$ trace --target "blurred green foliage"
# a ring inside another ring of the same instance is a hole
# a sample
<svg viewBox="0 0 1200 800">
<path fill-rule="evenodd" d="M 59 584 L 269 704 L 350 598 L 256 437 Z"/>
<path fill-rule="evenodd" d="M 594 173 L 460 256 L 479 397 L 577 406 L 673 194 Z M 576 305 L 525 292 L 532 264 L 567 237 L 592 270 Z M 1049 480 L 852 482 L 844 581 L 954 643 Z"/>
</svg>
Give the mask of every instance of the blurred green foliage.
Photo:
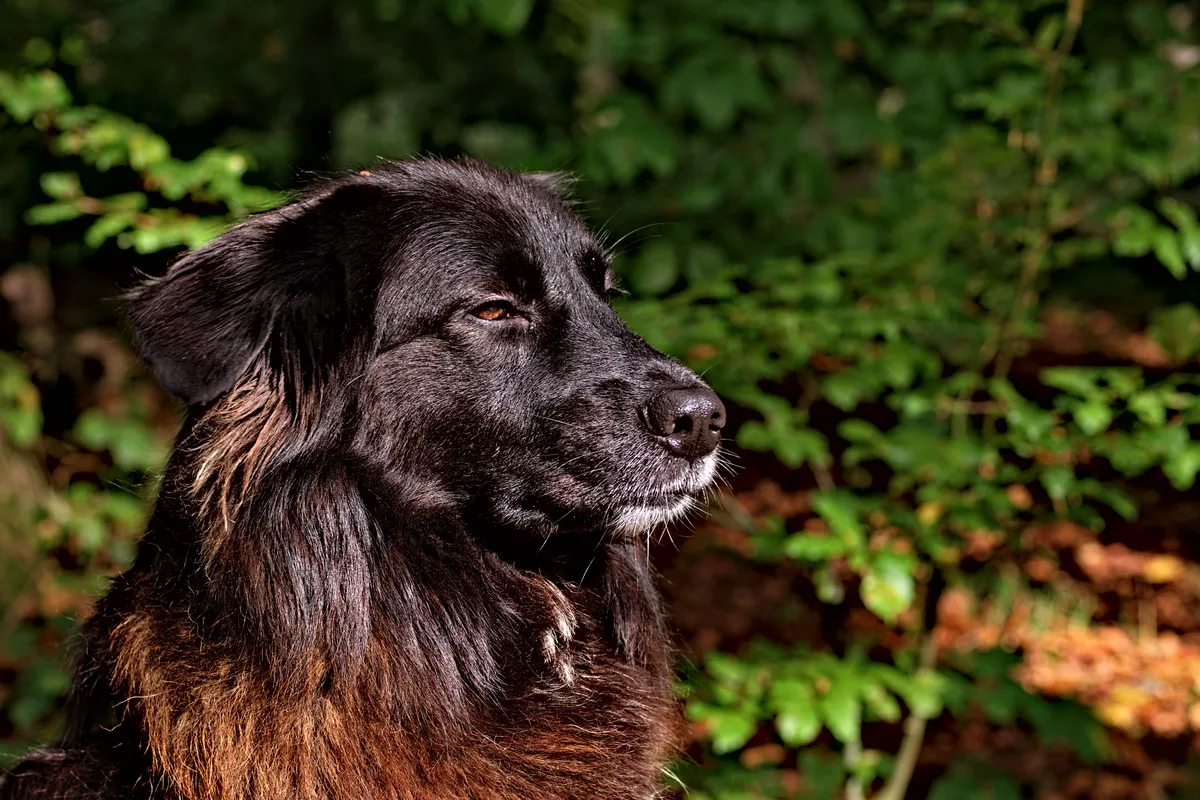
<svg viewBox="0 0 1200 800">
<path fill-rule="evenodd" d="M 844 624 L 840 643 L 749 642 L 735 651 L 700 654 L 681 687 L 697 741 L 679 773 L 697 798 L 908 798 L 928 726 L 973 718 L 1020 729 L 1088 766 L 1114 757 L 1092 707 L 1105 706 L 1109 731 L 1162 734 L 1169 726 L 1113 712 L 1114 697 L 1021 682 L 1018 655 L 936 641 L 939 601 L 960 589 L 990 607 L 1051 609 L 1039 625 L 1131 622 L 1091 619 L 1099 601 L 1075 579 L 1021 570 L 1029 530 L 1058 521 L 1096 532 L 1117 524 L 1137 532 L 1148 497 L 1165 504 L 1194 490 L 1200 466 L 1200 220 L 1200 11 L 1195 3 L 1049 1 L 701 0 L 455 0 L 182 4 L 0 1 L 0 165 L 0 251 L 7 263 L 30 262 L 65 283 L 87 269 L 127 282 L 126 263 L 155 267 L 172 251 L 201 244 L 236 217 L 278 203 L 301 169 L 360 166 L 417 152 L 470 153 L 511 167 L 576 171 L 582 210 L 615 234 L 620 268 L 633 294 L 621 311 L 653 344 L 687 359 L 737 408 L 736 440 L 748 468 L 806 495 L 807 515 L 745 512 L 733 498 L 716 522 L 746 535 L 742 556 L 762 566 L 802 564 L 817 598 Z M 115 396 L 45 414 L 37 350 L 24 325 L 0 355 L 0 455 L 14 476 L 0 546 L 13 577 L 4 591 L 2 714 L 16 744 L 52 731 L 65 683 L 56 648 L 104 575 L 127 562 L 171 428 L 170 408 L 134 374 L 120 378 Z M 965 753 L 923 783 L 931 800 L 1070 796 L 1053 775 L 1017 775 L 986 753 Z M 1059 347 L 1061 313 L 1116 319 L 1125 343 Z M 1176 711 L 1188 720 L 1174 738 L 1200 735 L 1195 687 Z M 1144 581 L 1159 586 L 1187 553 L 1172 551 Z M 1006 559 L 970 555 L 981 535 Z M 63 469 L 90 453 L 95 465 Z M 848 624 L 859 609 L 876 622 Z"/>
</svg>

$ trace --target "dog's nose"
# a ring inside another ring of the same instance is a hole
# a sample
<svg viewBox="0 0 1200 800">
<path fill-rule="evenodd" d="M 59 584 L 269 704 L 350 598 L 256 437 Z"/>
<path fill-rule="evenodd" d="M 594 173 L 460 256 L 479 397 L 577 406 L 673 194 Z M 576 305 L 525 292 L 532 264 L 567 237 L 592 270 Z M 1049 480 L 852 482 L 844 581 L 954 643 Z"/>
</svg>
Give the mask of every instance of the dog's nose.
<svg viewBox="0 0 1200 800">
<path fill-rule="evenodd" d="M 642 410 L 642 419 L 650 433 L 659 438 L 672 454 L 693 461 L 714 452 L 720 440 L 720 432 L 725 423 L 725 408 L 718 396 L 710 389 L 704 386 L 668 389 L 656 394 Z"/>
</svg>

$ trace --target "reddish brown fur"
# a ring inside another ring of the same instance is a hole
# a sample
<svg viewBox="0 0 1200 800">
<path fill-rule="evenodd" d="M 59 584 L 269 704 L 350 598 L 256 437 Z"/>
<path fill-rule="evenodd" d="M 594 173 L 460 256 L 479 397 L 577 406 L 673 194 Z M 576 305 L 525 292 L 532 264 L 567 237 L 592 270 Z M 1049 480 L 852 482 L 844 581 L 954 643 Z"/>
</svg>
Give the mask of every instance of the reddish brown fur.
<svg viewBox="0 0 1200 800">
<path fill-rule="evenodd" d="M 203 653 L 186 620 L 161 617 L 143 610 L 124 619 L 113 632 L 110 644 L 120 692 L 128 697 L 128 711 L 145 728 L 155 769 L 188 800 L 290 800 L 294 798 L 436 800 L 454 797 L 480 800 L 564 798 L 562 786 L 591 785 L 595 797 L 649 798 L 658 796 L 655 785 L 629 786 L 618 776 L 608 783 L 603 765 L 610 758 L 631 757 L 642 764 L 649 775 L 672 754 L 679 735 L 674 704 L 659 693 L 631 691 L 616 708 L 599 708 L 588 698 L 596 686 L 608 690 L 616 682 L 634 689 L 642 680 L 627 666 L 593 655 L 577 677 L 575 713 L 594 724 L 547 728 L 540 719 L 493 719 L 492 737 L 476 738 L 478 731 L 446 731 L 452 738 L 430 745 L 389 717 L 388 706 L 398 687 L 387 684 L 386 649 L 376 643 L 370 650 L 363 681 L 348 691 L 331 695 L 320 690 L 323 669 L 312 669 L 303 681 L 304 690 L 286 698 L 270 693 L 270 680 L 247 672 L 238 649 L 221 647 Z"/>
<path fill-rule="evenodd" d="M 286 440 L 294 421 L 281 392 L 271 390 L 260 376 L 252 375 L 241 381 L 202 418 L 197 427 L 197 435 L 204 440 L 191 490 L 210 535 L 205 541 L 206 560 L 214 557 L 226 536 L 230 535 L 240 499 L 250 494 L 273 449 Z"/>
</svg>

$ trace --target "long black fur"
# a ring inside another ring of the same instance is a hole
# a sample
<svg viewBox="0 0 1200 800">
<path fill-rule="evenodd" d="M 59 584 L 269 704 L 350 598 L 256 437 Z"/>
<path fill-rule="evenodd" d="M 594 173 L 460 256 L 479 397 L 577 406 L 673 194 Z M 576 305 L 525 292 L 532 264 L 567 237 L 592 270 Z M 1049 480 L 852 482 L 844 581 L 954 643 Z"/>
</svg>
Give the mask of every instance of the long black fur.
<svg viewBox="0 0 1200 800">
<path fill-rule="evenodd" d="M 135 565 L 116 580 L 85 627 L 67 734 L 60 746 L 35 753 L 0 781 L 0 798 L 221 798 L 652 798 L 660 792 L 660 769 L 675 745 L 667 636 L 644 545 L 651 528 L 686 509 L 712 477 L 714 455 L 684 459 L 662 447 L 638 413 L 663 387 L 703 387 L 697 376 L 630 333 L 607 303 L 612 277 L 607 254 L 563 200 L 559 183 L 466 161 L 418 160 L 338 178 L 297 202 L 239 225 L 131 294 L 129 320 L 138 349 L 163 384 L 190 406 Z"/>
</svg>

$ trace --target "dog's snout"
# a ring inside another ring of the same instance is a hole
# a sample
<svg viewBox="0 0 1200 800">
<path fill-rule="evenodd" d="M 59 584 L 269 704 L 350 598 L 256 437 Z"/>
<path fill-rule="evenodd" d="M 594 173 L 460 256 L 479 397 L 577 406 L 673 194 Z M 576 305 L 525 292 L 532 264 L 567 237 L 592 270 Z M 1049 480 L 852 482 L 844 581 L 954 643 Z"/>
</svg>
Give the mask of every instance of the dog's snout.
<svg viewBox="0 0 1200 800">
<path fill-rule="evenodd" d="M 672 454 L 693 461 L 711 453 L 716 449 L 721 437 L 720 432 L 725 423 L 725 408 L 718 396 L 706 386 L 667 389 L 656 394 L 642 410 L 642 419 L 649 432 L 660 440 Z"/>
</svg>

